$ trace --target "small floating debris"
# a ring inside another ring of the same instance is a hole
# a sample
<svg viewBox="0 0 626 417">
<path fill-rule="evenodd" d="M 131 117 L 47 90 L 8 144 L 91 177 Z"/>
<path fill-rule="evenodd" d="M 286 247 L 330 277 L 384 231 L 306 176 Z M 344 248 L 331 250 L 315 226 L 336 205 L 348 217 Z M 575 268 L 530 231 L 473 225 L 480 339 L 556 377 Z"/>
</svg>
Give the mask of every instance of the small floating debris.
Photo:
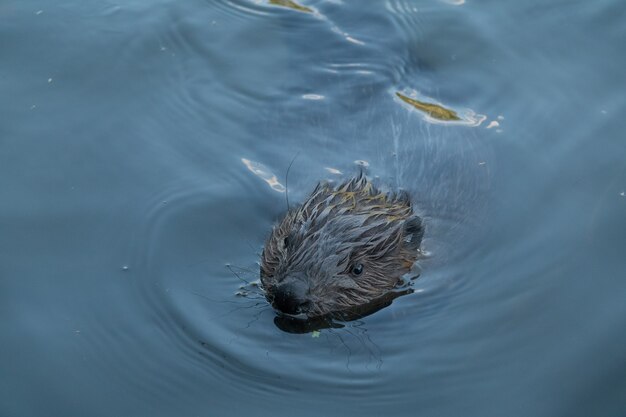
<svg viewBox="0 0 626 417">
<path fill-rule="evenodd" d="M 396 92 L 397 97 L 406 103 L 425 113 L 429 116 L 438 120 L 447 121 L 457 121 L 461 120 L 455 111 L 446 108 L 440 105 L 432 103 L 423 102 L 416 99 L 411 98 L 401 93 Z"/>
<path fill-rule="evenodd" d="M 39 15 L 41 15 L 43 12 L 43 10 L 39 10 L 34 14 Z"/>
<path fill-rule="evenodd" d="M 623 190 L 620 194 L 621 197 L 625 197 L 626 196 L 626 192 L 624 191 Z"/>
<path fill-rule="evenodd" d="M 311 335 L 313 339 L 314 338 L 319 338 L 320 334 L 320 331 L 318 330 L 314 330 Z"/>
<path fill-rule="evenodd" d="M 491 128 L 500 126 L 500 124 L 498 122 L 494 120 L 493 122 L 492 120 L 486 128 L 488 129 L 492 129 Z"/>
<path fill-rule="evenodd" d="M 269 0 L 269 4 L 283 7 L 302 12 L 308 13 L 312 13 L 315 12 L 311 9 L 307 7 L 301 5 L 293 1 L 289 0 Z"/>
<path fill-rule="evenodd" d="M 124 265 L 123 267 L 122 265 L 122 269 L 123 271 L 127 271 L 129 270 L 129 266 L 128 265 Z"/>
<path fill-rule="evenodd" d="M 424 118 L 427 122 L 436 123 L 445 123 L 463 125 L 474 127 L 481 125 L 487 118 L 485 115 L 477 114 L 473 111 L 469 109 L 464 109 L 459 112 L 445 107 L 425 97 L 419 97 L 418 93 L 414 90 L 410 90 L 407 92 L 395 92 L 395 96 L 402 102 L 409 105 L 413 108 L 418 110 L 425 115 Z"/>
<path fill-rule="evenodd" d="M 52 78 L 48 78 L 47 82 L 50 83 L 52 83 L 53 79 Z"/>
</svg>

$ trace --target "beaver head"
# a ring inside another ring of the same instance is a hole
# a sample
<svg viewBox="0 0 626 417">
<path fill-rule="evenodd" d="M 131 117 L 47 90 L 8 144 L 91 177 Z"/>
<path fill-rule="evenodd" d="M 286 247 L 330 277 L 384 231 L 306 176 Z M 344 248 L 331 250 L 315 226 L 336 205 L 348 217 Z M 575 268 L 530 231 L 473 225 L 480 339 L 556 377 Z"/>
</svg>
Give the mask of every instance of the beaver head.
<svg viewBox="0 0 626 417">
<path fill-rule="evenodd" d="M 414 213 L 407 193 L 382 193 L 362 174 L 335 187 L 327 183 L 320 183 L 301 206 L 290 209 L 280 223 L 274 227 L 264 247 L 261 257 L 260 275 L 266 298 L 278 310 L 289 315 L 305 315 L 309 318 L 323 316 L 361 306 L 383 295 L 393 288 L 411 268 L 417 257 L 423 233 L 422 220 Z"/>
</svg>

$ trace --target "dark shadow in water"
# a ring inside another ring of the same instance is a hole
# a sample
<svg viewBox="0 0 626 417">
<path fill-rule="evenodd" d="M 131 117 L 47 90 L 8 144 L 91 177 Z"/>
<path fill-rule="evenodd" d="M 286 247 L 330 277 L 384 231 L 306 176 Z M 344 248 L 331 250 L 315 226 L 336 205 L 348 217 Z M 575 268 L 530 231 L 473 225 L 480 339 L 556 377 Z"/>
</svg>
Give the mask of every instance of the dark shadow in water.
<svg viewBox="0 0 626 417">
<path fill-rule="evenodd" d="M 347 322 L 357 320 L 372 314 L 390 305 L 398 297 L 415 292 L 412 288 L 404 288 L 401 290 L 391 291 L 384 295 L 366 304 L 362 305 L 346 310 L 328 315 L 315 318 L 305 319 L 279 314 L 274 319 L 274 323 L 279 329 L 288 333 L 301 334 L 332 328 L 342 328 L 346 326 L 343 322 Z"/>
</svg>

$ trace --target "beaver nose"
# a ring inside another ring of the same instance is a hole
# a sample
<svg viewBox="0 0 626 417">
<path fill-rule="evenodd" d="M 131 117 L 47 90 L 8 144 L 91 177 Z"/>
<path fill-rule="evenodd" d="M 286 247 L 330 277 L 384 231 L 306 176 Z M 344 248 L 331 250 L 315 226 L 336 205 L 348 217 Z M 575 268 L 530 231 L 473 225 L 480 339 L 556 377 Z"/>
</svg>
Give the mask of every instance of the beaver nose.
<svg viewBox="0 0 626 417">
<path fill-rule="evenodd" d="M 304 282 L 297 280 L 283 283 L 274 289 L 274 296 L 273 303 L 274 307 L 284 313 L 296 315 L 305 312 L 309 304 L 307 298 L 308 287 Z"/>
</svg>

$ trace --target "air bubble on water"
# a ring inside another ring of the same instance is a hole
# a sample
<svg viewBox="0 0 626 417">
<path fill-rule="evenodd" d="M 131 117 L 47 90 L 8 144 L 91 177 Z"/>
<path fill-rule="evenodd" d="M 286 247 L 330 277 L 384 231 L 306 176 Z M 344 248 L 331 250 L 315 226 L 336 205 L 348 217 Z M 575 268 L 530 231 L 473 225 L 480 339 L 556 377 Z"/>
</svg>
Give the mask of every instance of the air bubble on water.
<svg viewBox="0 0 626 417">
<path fill-rule="evenodd" d="M 122 269 L 123 271 L 127 271 L 129 270 L 129 266 L 125 265 L 123 267 L 122 265 Z"/>
</svg>

